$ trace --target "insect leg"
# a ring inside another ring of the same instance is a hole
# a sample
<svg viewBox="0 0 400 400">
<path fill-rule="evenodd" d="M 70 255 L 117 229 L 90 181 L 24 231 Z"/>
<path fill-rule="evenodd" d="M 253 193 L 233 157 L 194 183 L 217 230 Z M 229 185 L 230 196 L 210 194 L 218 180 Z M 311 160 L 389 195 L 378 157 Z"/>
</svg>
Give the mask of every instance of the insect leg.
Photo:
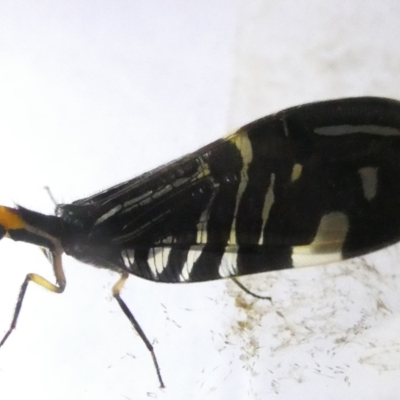
<svg viewBox="0 0 400 400">
<path fill-rule="evenodd" d="M 259 299 L 272 301 L 271 297 L 267 296 L 262 296 L 258 295 L 251 291 L 247 288 L 241 283 L 239 281 L 236 277 L 232 277 L 231 280 L 240 288 L 245 292 L 250 295 L 254 297 Z"/>
<path fill-rule="evenodd" d="M 128 279 L 129 275 L 128 273 L 122 273 L 121 277 L 113 287 L 112 292 L 113 296 L 117 301 L 122 310 L 133 326 L 145 344 L 147 348 L 151 354 L 161 388 L 164 388 L 165 386 L 162 379 L 158 362 L 152 345 L 146 336 L 144 332 L 124 301 L 120 298 L 120 293 L 126 280 Z"/>
<path fill-rule="evenodd" d="M 33 282 L 46 289 L 52 292 L 57 293 L 62 293 L 66 286 L 66 281 L 65 276 L 62 265 L 61 252 L 52 252 L 52 260 L 53 268 L 56 279 L 56 284 L 52 283 L 38 274 L 32 273 L 26 275 L 25 279 L 21 287 L 15 309 L 12 321 L 8 330 L 2 339 L 0 343 L 0 347 L 4 344 L 12 332 L 16 327 L 18 319 L 29 282 Z"/>
</svg>

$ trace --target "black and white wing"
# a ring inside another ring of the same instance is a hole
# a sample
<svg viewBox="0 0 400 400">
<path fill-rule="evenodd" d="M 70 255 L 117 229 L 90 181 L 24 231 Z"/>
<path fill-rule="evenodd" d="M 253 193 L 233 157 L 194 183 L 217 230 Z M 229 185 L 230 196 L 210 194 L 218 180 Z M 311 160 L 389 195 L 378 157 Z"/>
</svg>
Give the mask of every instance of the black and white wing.
<svg viewBox="0 0 400 400">
<path fill-rule="evenodd" d="M 147 279 L 166 282 L 204 281 L 226 277 L 331 262 L 373 251 L 400 240 L 400 103 L 393 100 L 374 98 L 349 98 L 305 105 L 289 109 L 253 122 L 227 138 L 215 142 L 189 155 L 98 194 L 58 208 L 58 214 L 66 221 L 79 227 L 82 234 L 71 237 L 64 245 L 66 252 L 79 259 L 101 266 L 123 269 Z"/>
</svg>

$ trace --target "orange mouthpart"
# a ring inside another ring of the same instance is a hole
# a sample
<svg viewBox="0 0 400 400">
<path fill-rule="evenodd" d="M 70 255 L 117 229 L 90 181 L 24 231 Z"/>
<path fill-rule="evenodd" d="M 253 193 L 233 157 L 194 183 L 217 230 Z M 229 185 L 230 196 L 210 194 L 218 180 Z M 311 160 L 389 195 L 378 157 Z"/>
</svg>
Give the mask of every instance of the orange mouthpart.
<svg viewBox="0 0 400 400">
<path fill-rule="evenodd" d="M 3 226 L 7 231 L 9 230 L 24 229 L 27 225 L 25 221 L 18 215 L 18 211 L 19 210 L 4 206 L 0 206 L 0 226 Z"/>
</svg>

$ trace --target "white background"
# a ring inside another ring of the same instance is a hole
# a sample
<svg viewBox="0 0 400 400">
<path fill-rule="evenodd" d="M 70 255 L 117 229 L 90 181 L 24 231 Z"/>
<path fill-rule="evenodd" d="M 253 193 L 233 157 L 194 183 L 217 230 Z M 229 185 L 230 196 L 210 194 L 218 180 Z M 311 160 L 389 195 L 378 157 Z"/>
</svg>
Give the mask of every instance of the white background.
<svg viewBox="0 0 400 400">
<path fill-rule="evenodd" d="M 400 98 L 400 3 L 395 0 L 334 2 L 326 0 L 210 1 L 54 1 L 2 0 L 0 10 L 0 204 L 13 206 L 14 202 L 50 214 L 53 207 L 42 186 L 49 185 L 59 202 L 70 202 L 127 179 L 195 149 L 257 118 L 293 105 L 322 99 L 367 95 Z M 186 399 L 362 399 L 397 400 L 400 387 L 400 298 L 399 249 L 394 247 L 368 257 L 336 265 L 259 275 L 243 279 L 252 290 L 273 296 L 273 304 L 250 298 L 228 281 L 181 285 L 156 284 L 131 277 L 122 295 L 155 346 L 167 388 L 160 390 L 150 356 L 109 293 L 118 276 L 63 258 L 68 281 L 66 292 L 61 296 L 30 286 L 17 329 L 0 352 L 0 399 L 8 399 Z M 0 244 L 0 333 L 7 331 L 19 288 L 28 271 L 52 277 L 50 266 L 36 247 L 4 240 Z"/>
</svg>

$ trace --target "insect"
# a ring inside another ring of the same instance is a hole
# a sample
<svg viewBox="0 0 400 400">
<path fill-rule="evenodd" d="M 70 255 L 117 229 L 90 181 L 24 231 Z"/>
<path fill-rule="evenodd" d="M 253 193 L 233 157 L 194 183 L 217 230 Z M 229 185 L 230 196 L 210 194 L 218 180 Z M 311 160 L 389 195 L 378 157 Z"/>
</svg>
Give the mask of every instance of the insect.
<svg viewBox="0 0 400 400">
<path fill-rule="evenodd" d="M 83 262 L 118 272 L 121 276 L 113 288 L 113 296 L 150 351 L 160 383 L 164 387 L 158 362 L 152 345 L 120 295 L 124 283 L 130 274 L 153 281 L 170 283 L 197 282 L 331 262 L 372 252 L 400 240 L 400 102 L 384 98 L 360 97 L 313 103 L 291 108 L 248 124 L 234 134 L 163 166 L 92 196 L 67 204 L 56 205 L 55 215 L 46 215 L 18 206 L 14 208 L 0 206 L 0 236 L 41 246 L 53 266 L 56 284 L 34 273 L 27 275 L 21 287 L 11 325 L 0 343 L 4 344 L 16 325 L 28 285 L 33 282 L 55 293 L 62 293 L 67 285 L 61 258 L 64 252 Z"/>
</svg>

